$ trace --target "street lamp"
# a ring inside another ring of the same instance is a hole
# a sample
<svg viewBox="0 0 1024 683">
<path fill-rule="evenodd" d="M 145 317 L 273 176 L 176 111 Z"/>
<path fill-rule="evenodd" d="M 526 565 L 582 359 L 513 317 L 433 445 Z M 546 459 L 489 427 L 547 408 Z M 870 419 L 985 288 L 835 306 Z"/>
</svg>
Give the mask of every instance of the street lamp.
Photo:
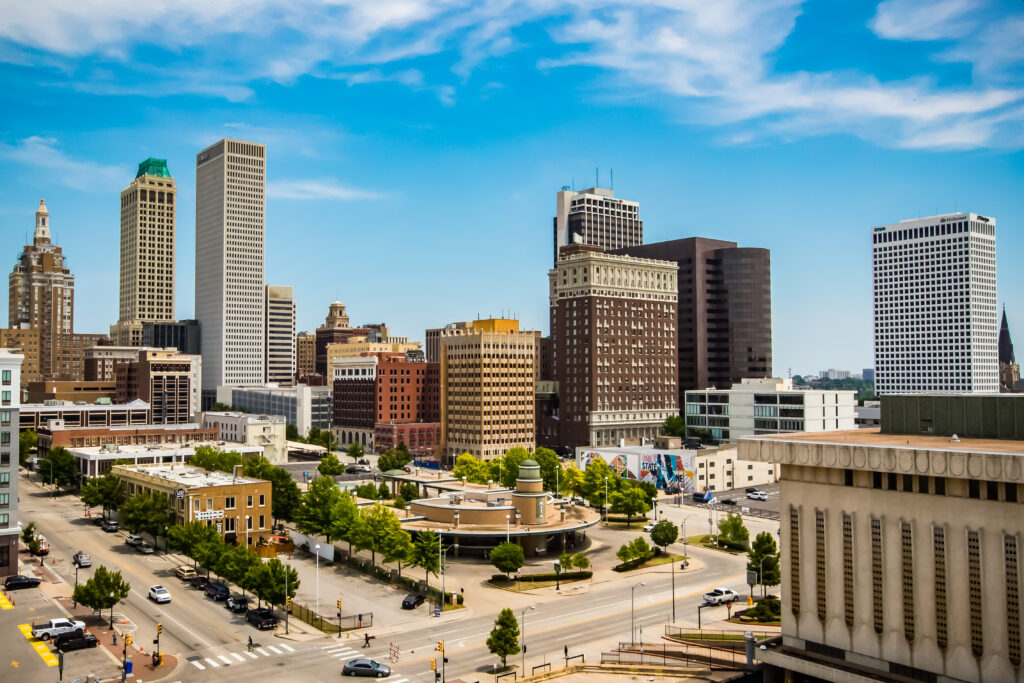
<svg viewBox="0 0 1024 683">
<path fill-rule="evenodd" d="M 556 591 L 560 591 L 559 581 L 559 577 L 561 569 L 561 562 L 556 558 L 553 562 L 554 570 L 556 577 Z"/>
<path fill-rule="evenodd" d="M 43 462 L 49 466 L 49 478 L 51 479 L 50 483 L 54 484 L 52 470 L 53 464 L 52 460 L 44 459 L 39 461 L 42 465 Z M 51 499 L 53 496 L 53 490 L 51 490 Z"/>
<path fill-rule="evenodd" d="M 535 606 L 531 605 L 521 609 L 522 637 L 523 638 L 522 645 L 522 661 L 523 671 L 525 671 L 526 636 L 525 617 L 526 610 L 535 610 Z"/>
<path fill-rule="evenodd" d="M 638 587 L 645 586 L 645 582 L 640 582 L 631 586 L 631 645 L 635 643 L 635 627 L 634 604 L 634 599 L 635 589 Z"/>
<path fill-rule="evenodd" d="M 505 514 L 507 530 L 506 535 L 506 544 L 510 543 L 510 521 L 511 517 L 509 514 Z"/>
<path fill-rule="evenodd" d="M 320 544 L 315 544 L 316 558 L 316 588 L 315 611 L 318 615 L 319 613 L 318 605 L 319 601 L 319 572 Z"/>
</svg>

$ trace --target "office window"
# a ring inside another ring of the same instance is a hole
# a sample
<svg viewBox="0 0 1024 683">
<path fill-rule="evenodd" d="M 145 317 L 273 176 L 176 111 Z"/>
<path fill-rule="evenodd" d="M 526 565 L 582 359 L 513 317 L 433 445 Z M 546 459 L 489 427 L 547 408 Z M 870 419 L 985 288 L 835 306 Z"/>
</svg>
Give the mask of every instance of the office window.
<svg viewBox="0 0 1024 683">
<path fill-rule="evenodd" d="M 815 542 L 816 564 L 816 598 L 817 616 L 823 623 L 827 617 L 827 605 L 826 596 L 827 592 L 826 581 L 826 554 L 825 531 L 825 518 L 824 511 L 818 510 L 815 514 Z"/>
<path fill-rule="evenodd" d="M 213 498 L 207 498 L 206 510 L 209 511 L 213 509 Z"/>
<path fill-rule="evenodd" d="M 929 477 L 926 475 L 922 475 L 918 477 L 918 491 L 921 493 L 927 494 L 930 492 L 929 481 Z"/>
<path fill-rule="evenodd" d="M 909 523 L 902 522 L 901 529 L 902 573 L 904 632 L 905 639 L 909 642 L 914 641 L 915 633 L 914 592 L 913 557 L 913 547 L 912 528 Z"/>
<path fill-rule="evenodd" d="M 884 630 L 884 600 L 882 544 L 882 534 L 881 519 L 871 518 L 871 545 L 872 559 L 871 563 L 872 581 L 872 599 L 874 631 L 880 635 Z"/>
<path fill-rule="evenodd" d="M 851 469 L 844 469 L 844 486 L 851 487 L 854 485 L 854 481 L 853 472 Z"/>
<path fill-rule="evenodd" d="M 872 473 L 872 488 L 878 490 L 882 489 L 882 473 L 876 471 Z"/>
<path fill-rule="evenodd" d="M 246 516 L 246 529 L 248 530 L 252 530 L 253 528 L 253 520 L 252 516 Z"/>
<path fill-rule="evenodd" d="M 945 528 L 937 526 L 933 528 L 934 596 L 934 604 L 936 619 L 936 642 L 938 647 L 944 651 L 948 646 L 947 571 L 945 535 Z"/>
<path fill-rule="evenodd" d="M 12 370 L 2 370 L 2 384 L 7 385 L 11 384 L 12 378 Z"/>
<path fill-rule="evenodd" d="M 252 509 L 253 505 L 253 496 L 248 494 L 247 499 L 247 507 Z"/>
<path fill-rule="evenodd" d="M 941 477 L 936 477 L 934 482 L 935 484 L 935 495 L 946 495 L 946 483 L 945 478 Z"/>
<path fill-rule="evenodd" d="M 10 493 L 0 493 L 0 507 L 5 507 L 9 506 Z"/>
<path fill-rule="evenodd" d="M 981 580 L 980 557 L 980 536 L 978 531 L 967 531 L 968 587 L 970 635 L 972 653 L 977 657 L 981 657 L 984 652 L 983 629 L 983 594 Z"/>
<path fill-rule="evenodd" d="M 854 567 L 852 516 L 844 513 L 842 521 L 843 529 L 843 576 L 844 598 L 844 620 L 848 628 L 852 628 L 854 624 Z"/>
<path fill-rule="evenodd" d="M 259 529 L 265 529 L 265 516 L 263 515 L 259 515 Z"/>
<path fill-rule="evenodd" d="M 790 596 L 791 608 L 794 615 L 799 615 L 800 611 L 800 559 L 799 552 L 800 548 L 799 529 L 799 513 L 796 507 L 790 506 L 789 512 L 790 520 L 790 565 L 791 581 Z"/>
<path fill-rule="evenodd" d="M 999 498 L 998 488 L 999 490 L 998 482 L 992 481 L 988 481 L 986 484 L 986 498 L 989 500 L 993 500 L 997 501 Z"/>
<path fill-rule="evenodd" d="M 1007 534 L 1004 538 L 1005 588 L 1007 623 L 1008 653 L 1011 663 L 1015 666 L 1020 666 L 1022 660 L 1021 655 L 1020 595 L 1020 582 L 1018 570 L 1018 545 L 1016 536 Z"/>
<path fill-rule="evenodd" d="M 969 488 L 968 493 L 969 497 L 973 499 L 980 499 L 980 481 L 972 479 L 968 481 Z"/>
<path fill-rule="evenodd" d="M 259 507 L 264 507 L 265 505 L 265 494 L 260 494 L 259 497 Z"/>
</svg>

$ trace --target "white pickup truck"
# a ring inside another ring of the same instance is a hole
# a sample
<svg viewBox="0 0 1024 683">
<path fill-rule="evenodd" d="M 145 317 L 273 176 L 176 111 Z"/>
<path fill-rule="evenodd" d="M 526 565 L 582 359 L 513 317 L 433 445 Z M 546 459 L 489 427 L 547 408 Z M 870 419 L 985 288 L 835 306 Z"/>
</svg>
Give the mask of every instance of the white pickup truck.
<svg viewBox="0 0 1024 683">
<path fill-rule="evenodd" d="M 58 619 L 52 619 L 42 624 L 37 625 L 33 625 L 31 632 L 33 636 L 45 641 L 49 640 L 65 633 L 80 633 L 84 632 L 85 626 L 84 622 L 62 618 Z"/>
</svg>

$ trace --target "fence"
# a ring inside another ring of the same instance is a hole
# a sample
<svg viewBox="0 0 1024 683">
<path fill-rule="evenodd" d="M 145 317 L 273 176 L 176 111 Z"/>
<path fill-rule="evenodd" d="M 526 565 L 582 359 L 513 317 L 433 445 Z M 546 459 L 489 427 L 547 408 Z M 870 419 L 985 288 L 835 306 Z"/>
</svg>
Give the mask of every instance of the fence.
<svg viewBox="0 0 1024 683">
<path fill-rule="evenodd" d="M 683 496 L 681 502 L 685 505 L 726 512 L 735 512 L 743 515 L 775 520 L 780 520 L 780 515 L 779 511 L 759 508 L 733 505 L 725 505 L 718 503 L 711 505 L 707 504 L 700 500 L 695 500 L 691 497 Z"/>
<path fill-rule="evenodd" d="M 302 605 L 293 602 L 289 613 L 296 618 L 326 633 L 336 633 L 349 630 L 372 627 L 373 623 L 373 612 L 367 613 L 337 616 L 324 616 Z"/>
<path fill-rule="evenodd" d="M 779 635 L 778 631 L 718 630 L 683 628 L 665 624 L 665 636 L 678 640 L 701 641 L 735 641 L 744 642 L 745 634 L 749 632 L 758 640 L 773 638 Z"/>
</svg>

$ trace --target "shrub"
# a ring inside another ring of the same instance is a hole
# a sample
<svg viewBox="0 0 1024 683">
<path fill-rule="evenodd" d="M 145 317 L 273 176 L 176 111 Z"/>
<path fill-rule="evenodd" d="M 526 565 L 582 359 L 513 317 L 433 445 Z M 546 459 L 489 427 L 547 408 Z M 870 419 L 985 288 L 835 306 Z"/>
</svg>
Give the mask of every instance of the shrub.
<svg viewBox="0 0 1024 683">
<path fill-rule="evenodd" d="M 464 595 L 460 593 L 456 597 L 456 601 L 458 605 L 463 605 L 464 603 Z"/>
<path fill-rule="evenodd" d="M 775 596 L 767 596 L 757 602 L 755 606 L 745 611 L 743 615 L 759 622 L 766 622 L 777 621 L 781 619 L 781 604 L 779 599 Z"/>
</svg>

